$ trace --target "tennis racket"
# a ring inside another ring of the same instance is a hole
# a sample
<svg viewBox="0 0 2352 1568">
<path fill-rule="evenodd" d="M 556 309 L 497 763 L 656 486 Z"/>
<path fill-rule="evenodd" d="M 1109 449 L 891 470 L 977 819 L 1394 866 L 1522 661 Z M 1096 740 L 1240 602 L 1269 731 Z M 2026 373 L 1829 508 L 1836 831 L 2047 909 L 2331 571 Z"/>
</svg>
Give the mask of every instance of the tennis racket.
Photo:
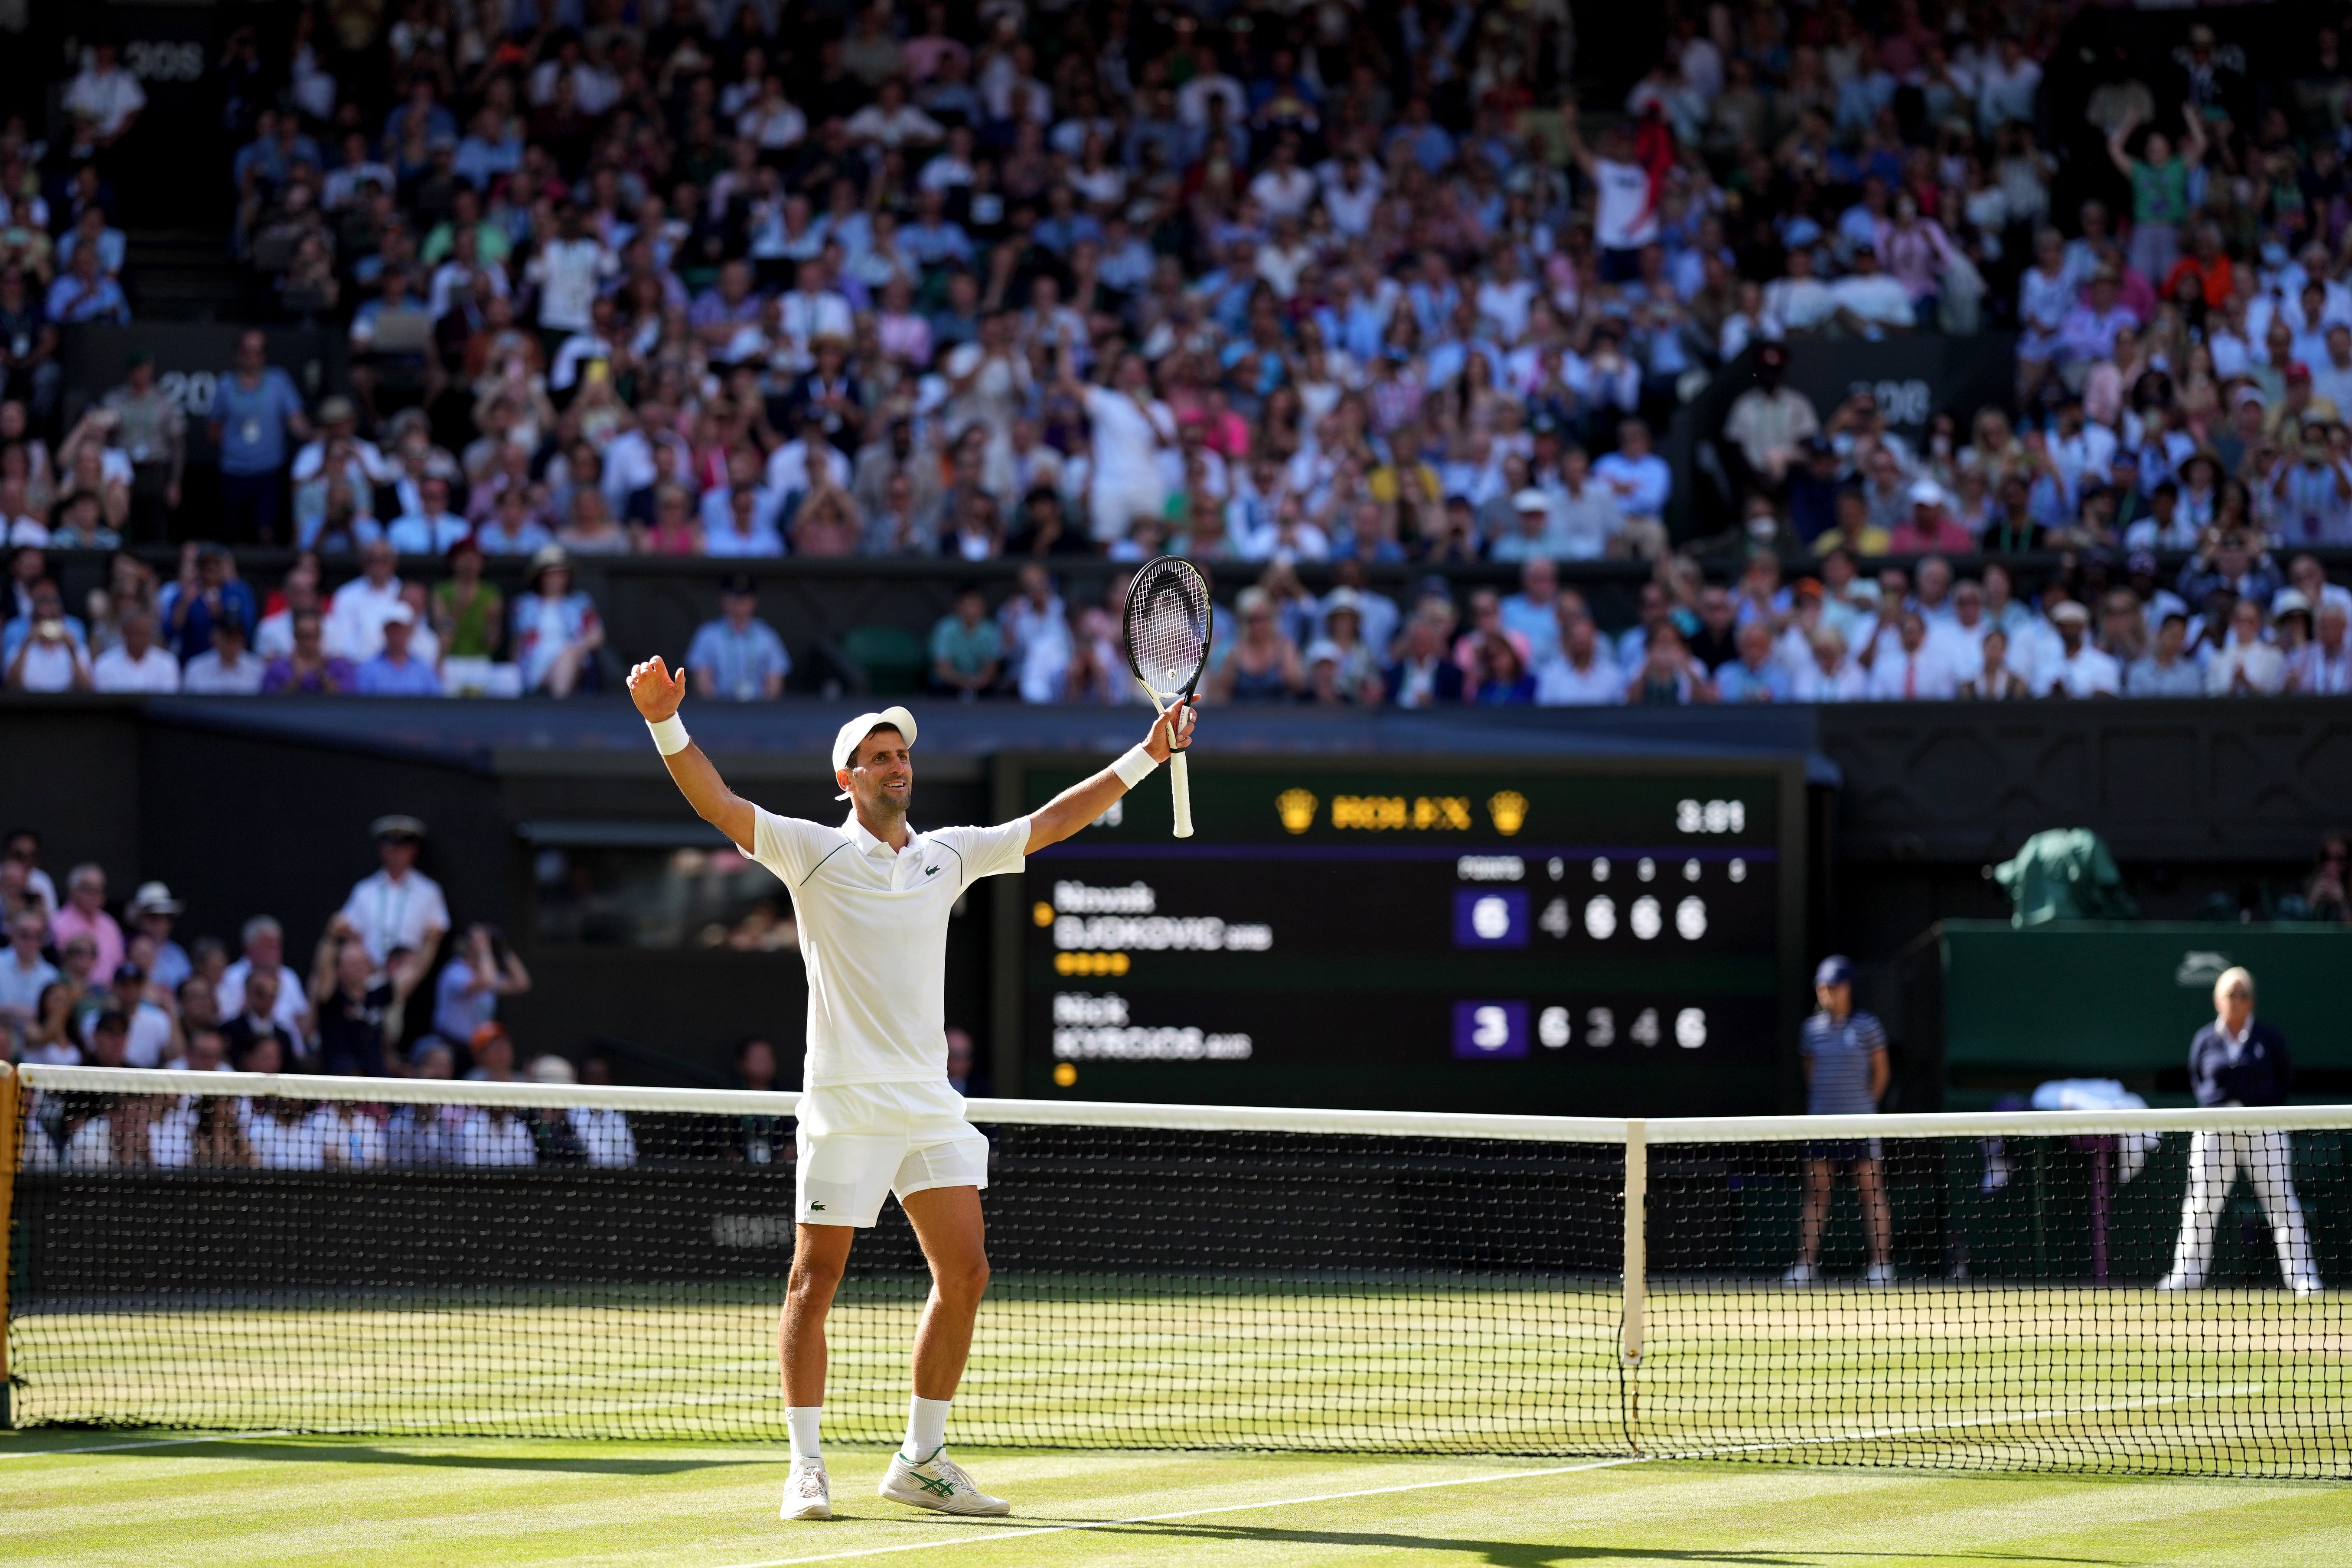
<svg viewBox="0 0 2352 1568">
<path fill-rule="evenodd" d="M 1124 634 L 1130 668 L 1163 716 L 1192 697 L 1205 665 L 1213 623 L 1213 610 L 1206 580 L 1193 563 L 1176 556 L 1160 556 L 1144 563 L 1131 582 L 1124 610 Z M 1180 748 L 1171 752 L 1170 773 L 1174 807 L 1174 837 L 1184 837 L 1193 835 L 1186 753 Z"/>
</svg>

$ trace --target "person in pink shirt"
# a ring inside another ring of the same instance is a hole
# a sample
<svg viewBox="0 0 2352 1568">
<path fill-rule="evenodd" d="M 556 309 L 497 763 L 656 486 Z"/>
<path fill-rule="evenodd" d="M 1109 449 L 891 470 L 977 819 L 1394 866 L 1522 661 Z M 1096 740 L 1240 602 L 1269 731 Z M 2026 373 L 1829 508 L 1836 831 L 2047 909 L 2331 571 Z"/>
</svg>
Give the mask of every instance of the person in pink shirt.
<svg viewBox="0 0 2352 1568">
<path fill-rule="evenodd" d="M 1892 531 L 1887 549 L 1891 554 L 1971 554 L 1978 549 L 1978 542 L 1950 516 L 1944 490 L 1933 480 L 1924 478 L 1914 482 L 1909 498 L 1912 503 L 1910 515 Z"/>
<path fill-rule="evenodd" d="M 60 949 L 76 936 L 89 935 L 98 949 L 94 973 L 110 976 L 123 961 L 126 942 L 121 928 L 105 908 L 106 882 L 104 870 L 95 863 L 85 863 L 75 867 L 68 876 L 67 905 L 54 916 L 51 924 L 51 938 Z"/>
</svg>

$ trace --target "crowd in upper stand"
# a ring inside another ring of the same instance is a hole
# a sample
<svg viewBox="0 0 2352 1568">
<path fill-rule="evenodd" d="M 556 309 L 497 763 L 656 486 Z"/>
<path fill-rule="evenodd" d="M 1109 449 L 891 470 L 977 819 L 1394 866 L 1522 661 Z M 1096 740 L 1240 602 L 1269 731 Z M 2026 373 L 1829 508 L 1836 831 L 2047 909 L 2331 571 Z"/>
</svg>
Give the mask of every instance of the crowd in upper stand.
<svg viewBox="0 0 2352 1568">
<path fill-rule="evenodd" d="M 929 632 L 927 679 L 943 691 L 1051 700 L 1124 700 L 1117 602 L 1065 604 L 1052 573 L 1074 556 L 1186 552 L 1243 584 L 1209 688 L 1217 697 L 1361 702 L 1661 701 L 2346 689 L 2345 593 L 2303 549 L 2352 543 L 2352 293 L 2346 278 L 2347 86 L 2335 8 L 2312 7 L 2295 76 L 2250 79 L 2238 41 L 2198 26 L 2158 68 L 2118 57 L 2064 95 L 2042 80 L 2071 8 L 2038 3 L 1679 5 L 1657 61 L 1619 102 L 1580 102 L 1573 16 L 1560 1 L 1199 5 L 1149 11 L 1118 3 L 772 6 L 758 0 L 413 0 L 305 10 L 285 61 L 241 30 L 218 60 L 234 237 L 274 320 L 348 336 L 350 389 L 310 401 L 249 334 L 199 421 L 221 475 L 205 536 L 315 550 L 340 588 L 308 564 L 258 603 L 219 549 L 190 553 L 173 584 L 121 564 L 94 616 L 46 612 L 41 558 L 18 555 L 4 674 L 12 688 L 568 692 L 599 679 L 604 624 L 570 579 L 579 556 L 835 557 L 1033 558 L 1045 570 L 1001 605 L 964 602 Z M 138 136 L 139 89 L 101 44 L 63 91 L 64 125 L 0 135 L 0 526 L 23 547 L 101 547 L 176 532 L 194 423 L 143 362 L 61 430 L 55 326 L 127 313 L 105 153 Z M 2019 332 L 2011 405 L 1943 410 L 1908 440 L 1866 394 L 1822 409 L 1784 378 L 1785 353 L 1814 339 Z M 793 660 L 742 579 L 697 643 L 711 694 L 773 696 Z M 1605 634 L 1538 563 L 1650 562 L 1640 622 Z M 1659 433 L 1734 361 L 1748 374 L 1705 477 L 1668 466 Z M 1518 594 L 1372 593 L 1352 566 L 1514 563 Z M 1676 545 L 1676 503 L 1704 484 L 1733 526 Z M 503 554 L 527 562 L 526 591 L 503 597 L 479 570 Z M 398 557 L 446 558 L 446 582 L 403 581 Z M 1884 553 L 1943 560 L 1874 573 Z"/>
</svg>

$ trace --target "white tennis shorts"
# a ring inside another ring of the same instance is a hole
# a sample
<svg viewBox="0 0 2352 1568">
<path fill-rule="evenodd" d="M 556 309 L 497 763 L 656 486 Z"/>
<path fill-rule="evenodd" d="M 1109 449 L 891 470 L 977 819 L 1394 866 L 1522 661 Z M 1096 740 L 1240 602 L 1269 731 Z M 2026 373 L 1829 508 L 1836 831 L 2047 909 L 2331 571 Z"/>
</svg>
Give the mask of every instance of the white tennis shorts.
<svg viewBox="0 0 2352 1568">
<path fill-rule="evenodd" d="M 796 1135 L 796 1218 L 799 1223 L 870 1227 L 877 1222 L 885 1196 L 952 1186 L 987 1187 L 987 1140 L 964 1117 L 964 1100 L 943 1080 L 876 1082 L 830 1086 L 806 1090 L 799 1102 Z"/>
</svg>

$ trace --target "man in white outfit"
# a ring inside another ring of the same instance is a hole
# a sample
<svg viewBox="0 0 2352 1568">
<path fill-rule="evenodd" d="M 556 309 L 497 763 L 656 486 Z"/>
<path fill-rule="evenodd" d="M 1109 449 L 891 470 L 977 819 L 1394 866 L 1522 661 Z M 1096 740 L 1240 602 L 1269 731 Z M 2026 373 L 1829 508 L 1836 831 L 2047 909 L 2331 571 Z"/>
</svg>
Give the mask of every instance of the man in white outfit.
<svg viewBox="0 0 2352 1568">
<path fill-rule="evenodd" d="M 2161 1291 L 2201 1289 L 2210 1258 L 2216 1223 L 2240 1169 L 2246 1173 L 2271 1226 L 2284 1283 L 2298 1296 L 2315 1295 L 2323 1288 L 2293 1180 L 2291 1139 L 2284 1131 L 2200 1131 L 2193 1133 L 2187 1189 L 2173 1267 L 2157 1287 Z M 2254 981 L 2244 967 L 2231 967 L 2217 979 L 2213 992 L 2218 1018 L 2193 1037 L 2189 1062 L 2192 1088 L 2200 1107 L 2253 1107 L 2284 1105 L 2292 1087 L 2293 1067 L 2286 1042 L 2276 1026 L 2254 1019 Z"/>
<path fill-rule="evenodd" d="M 795 1249 L 779 1332 L 779 1353 L 793 1457 L 781 1512 L 786 1520 L 830 1518 L 829 1487 L 818 1438 L 826 1363 L 824 1322 L 857 1228 L 876 1224 L 886 1194 L 897 1193 L 932 1271 L 932 1288 L 916 1334 L 908 1430 L 878 1489 L 884 1499 L 954 1514 L 1004 1515 L 1011 1504 L 982 1493 L 944 1452 L 948 1410 L 968 1359 L 979 1303 L 989 1276 L 979 1193 L 987 1184 L 987 1146 L 948 1080 L 942 978 L 950 911 L 979 878 L 1020 871 L 1027 856 L 1074 836 L 1189 741 L 1195 710 L 1187 702 L 1157 718 L 1144 742 L 1028 816 L 992 827 L 949 827 L 919 834 L 908 826 L 917 723 L 903 706 L 861 715 L 840 728 L 832 749 L 835 777 L 854 809 L 838 826 L 778 816 L 732 794 L 677 718 L 687 683 L 656 658 L 633 669 L 628 687 L 675 781 L 696 811 L 787 885 L 796 908 L 809 991 L 805 1079 L 798 1110 Z"/>
<path fill-rule="evenodd" d="M 1108 388 L 1078 382 L 1066 346 L 1061 352 L 1062 390 L 1084 405 L 1091 428 L 1090 532 L 1095 541 L 1108 543 L 1126 538 L 1137 518 L 1160 518 L 1166 505 L 1166 489 L 1159 462 L 1160 449 L 1177 445 L 1176 419 L 1167 405 L 1152 395 L 1147 367 L 1139 355 L 1128 354 L 1119 359 Z"/>
</svg>

